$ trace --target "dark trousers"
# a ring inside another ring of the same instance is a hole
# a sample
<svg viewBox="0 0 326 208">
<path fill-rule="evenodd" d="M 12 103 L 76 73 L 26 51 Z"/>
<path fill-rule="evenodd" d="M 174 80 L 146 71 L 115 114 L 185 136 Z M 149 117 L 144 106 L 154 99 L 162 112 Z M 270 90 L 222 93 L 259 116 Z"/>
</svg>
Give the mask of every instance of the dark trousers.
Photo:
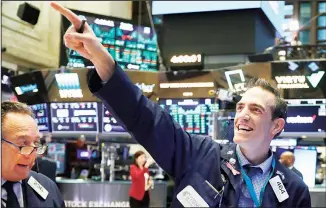
<svg viewBox="0 0 326 208">
<path fill-rule="evenodd" d="M 149 208 L 149 201 L 150 203 L 149 195 L 148 191 L 146 191 L 142 200 L 139 200 L 141 201 L 135 199 L 131 197 L 129 198 L 130 206 L 132 208 Z"/>
</svg>

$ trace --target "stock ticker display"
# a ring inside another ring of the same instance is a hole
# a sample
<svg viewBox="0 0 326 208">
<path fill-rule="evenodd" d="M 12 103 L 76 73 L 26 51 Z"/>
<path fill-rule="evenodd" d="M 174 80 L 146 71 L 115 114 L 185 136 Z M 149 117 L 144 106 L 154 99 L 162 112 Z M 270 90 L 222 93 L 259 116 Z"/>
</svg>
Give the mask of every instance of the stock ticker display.
<svg viewBox="0 0 326 208">
<path fill-rule="evenodd" d="M 119 125 L 117 121 L 112 115 L 106 108 L 104 105 L 102 105 L 103 107 L 102 113 L 103 111 L 102 118 L 102 132 L 105 133 L 118 133 L 127 132 L 122 128 L 123 127 Z"/>
<path fill-rule="evenodd" d="M 93 30 L 95 34 L 101 42 L 102 44 L 117 62 L 123 69 L 150 71 L 157 71 L 157 62 L 158 58 L 157 53 L 157 37 L 150 27 L 138 26 L 125 22 L 112 20 L 108 18 L 100 18 L 95 15 L 78 15 L 82 18 L 86 18 L 87 22 Z M 68 66 L 73 67 L 81 67 L 94 68 L 93 64 L 82 57 L 74 50 L 68 59 Z M 67 49 L 69 54 L 71 49 Z"/>
<path fill-rule="evenodd" d="M 175 121 L 179 123 L 183 129 L 189 133 L 194 134 L 209 135 L 210 130 L 211 126 L 211 113 L 218 111 L 219 105 L 214 103 L 214 99 L 161 99 L 158 104 L 171 115 Z"/>
<path fill-rule="evenodd" d="M 36 121 L 38 125 L 38 128 L 40 132 L 48 132 L 50 131 L 49 126 L 49 116 L 48 107 L 46 103 L 44 103 L 40 104 L 30 105 L 30 107 L 32 110 Z"/>
<path fill-rule="evenodd" d="M 74 103 L 51 103 L 50 105 L 52 121 L 52 131 L 55 132 L 98 132 L 98 104 L 95 102 L 76 102 Z"/>
</svg>

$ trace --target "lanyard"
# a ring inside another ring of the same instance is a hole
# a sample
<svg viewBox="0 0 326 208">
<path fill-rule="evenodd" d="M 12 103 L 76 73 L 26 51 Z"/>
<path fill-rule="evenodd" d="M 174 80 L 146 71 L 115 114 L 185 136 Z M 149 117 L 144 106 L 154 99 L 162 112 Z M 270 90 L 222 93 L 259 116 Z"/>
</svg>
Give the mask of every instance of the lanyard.
<svg viewBox="0 0 326 208">
<path fill-rule="evenodd" d="M 253 185 L 250 178 L 248 176 L 244 170 L 241 164 L 240 165 L 241 169 L 241 173 L 245 181 L 250 195 L 252 199 L 256 206 L 256 207 L 260 207 L 262 202 L 263 196 L 263 194 L 265 190 L 266 186 L 268 182 L 272 176 L 275 168 L 275 159 L 273 156 L 272 163 L 272 170 L 270 174 L 264 184 L 260 192 L 260 200 L 258 201 L 255 190 L 254 189 Z M 238 153 L 236 153 L 238 161 L 240 162 L 239 158 Z"/>
</svg>

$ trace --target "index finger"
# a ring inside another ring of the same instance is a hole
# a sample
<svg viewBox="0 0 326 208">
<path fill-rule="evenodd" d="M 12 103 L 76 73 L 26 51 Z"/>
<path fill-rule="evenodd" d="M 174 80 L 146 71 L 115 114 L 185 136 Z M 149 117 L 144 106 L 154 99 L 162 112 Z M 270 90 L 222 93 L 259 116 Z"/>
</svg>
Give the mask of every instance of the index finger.
<svg viewBox="0 0 326 208">
<path fill-rule="evenodd" d="M 52 7 L 53 8 L 59 12 L 69 20 L 73 25 L 77 30 L 80 27 L 81 21 L 79 17 L 74 13 L 70 10 L 66 8 L 55 2 L 51 2 L 50 4 Z"/>
</svg>

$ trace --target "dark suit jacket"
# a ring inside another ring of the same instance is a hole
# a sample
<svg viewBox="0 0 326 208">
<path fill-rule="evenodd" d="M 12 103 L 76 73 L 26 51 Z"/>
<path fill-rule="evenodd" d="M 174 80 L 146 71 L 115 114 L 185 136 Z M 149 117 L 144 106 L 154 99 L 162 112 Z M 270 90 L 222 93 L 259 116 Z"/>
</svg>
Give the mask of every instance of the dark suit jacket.
<svg viewBox="0 0 326 208">
<path fill-rule="evenodd" d="M 64 200 L 63 202 L 62 196 L 56 184 L 51 180 L 47 177 L 42 174 L 31 171 L 29 177 L 22 182 L 22 186 L 24 202 L 24 207 L 65 207 Z M 44 199 L 36 192 L 34 190 L 28 183 L 28 179 L 32 176 L 48 191 L 48 195 L 46 199 Z"/>
<path fill-rule="evenodd" d="M 49 158 L 45 157 L 38 157 L 36 162 L 38 163 L 39 169 L 39 173 L 41 173 L 49 178 L 55 182 L 57 166 L 55 161 Z M 37 164 L 35 164 L 32 170 L 37 172 Z"/>
<path fill-rule="evenodd" d="M 302 179 L 303 179 L 303 175 L 302 174 L 299 170 L 294 167 L 291 169 L 294 173 L 295 173 Z"/>
</svg>

